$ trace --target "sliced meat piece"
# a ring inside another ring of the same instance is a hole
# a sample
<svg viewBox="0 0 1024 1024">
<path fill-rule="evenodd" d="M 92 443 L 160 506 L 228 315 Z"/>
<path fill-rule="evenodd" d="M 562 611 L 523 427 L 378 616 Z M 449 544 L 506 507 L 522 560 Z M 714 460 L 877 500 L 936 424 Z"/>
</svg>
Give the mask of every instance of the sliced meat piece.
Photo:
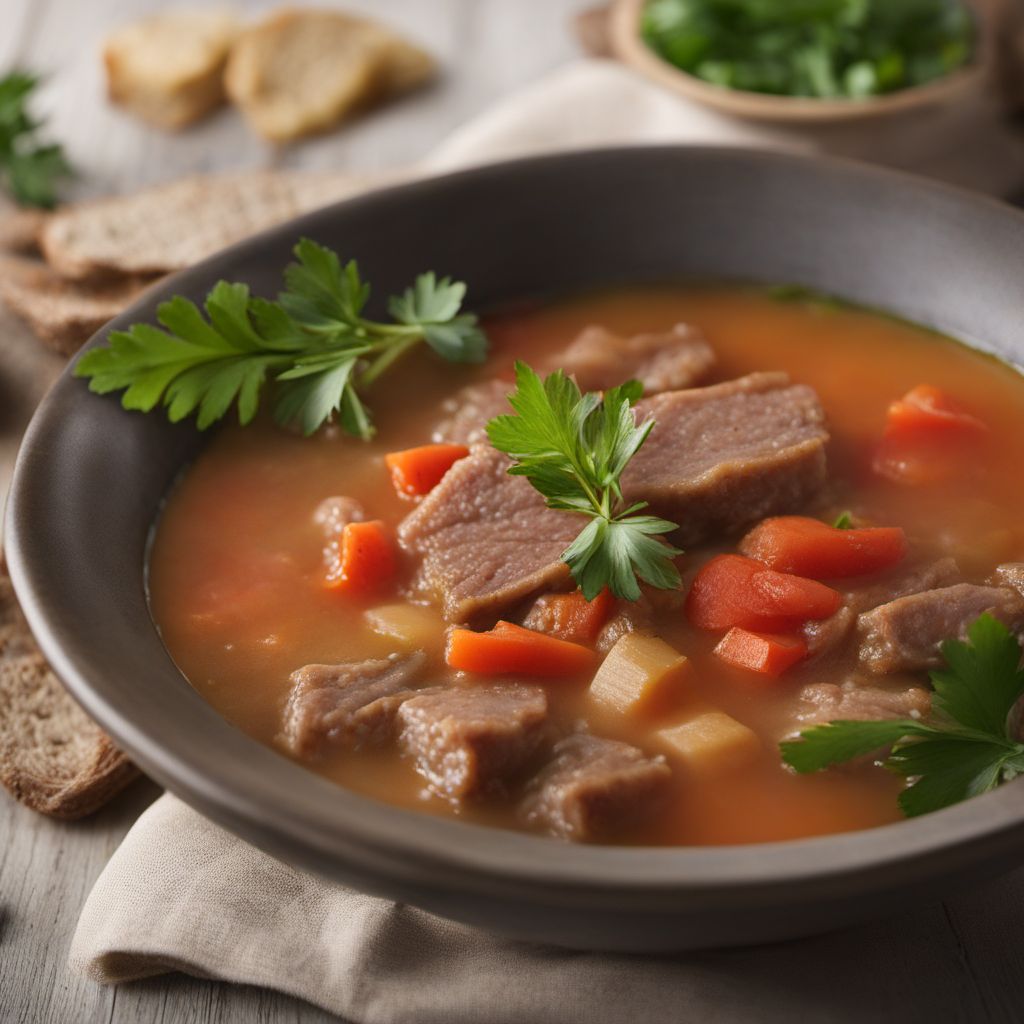
<svg viewBox="0 0 1024 1024">
<path fill-rule="evenodd" d="M 506 685 L 455 687 L 424 692 L 404 702 L 398 712 L 401 728 L 399 741 L 403 751 L 414 759 L 416 770 L 424 777 L 431 792 L 453 802 L 480 797 L 497 789 L 523 771 L 540 746 L 544 737 L 547 714 L 547 698 L 544 690 L 538 686 Z"/>
<path fill-rule="evenodd" d="M 486 425 L 493 417 L 514 412 L 506 399 L 508 395 L 514 388 L 514 384 L 500 379 L 496 379 L 466 386 L 444 402 L 442 409 L 447 416 L 434 429 L 432 436 L 433 442 L 469 445 L 487 441 Z"/>
<path fill-rule="evenodd" d="M 520 808 L 524 820 L 557 836 L 577 841 L 592 841 L 614 836 L 652 813 L 668 788 L 671 772 L 663 756 L 649 757 L 630 744 L 579 733 L 563 739 L 555 746 L 552 759 L 531 782 Z"/>
<path fill-rule="evenodd" d="M 468 456 L 458 462 L 399 526 L 399 538 L 404 549 L 422 558 L 416 581 L 417 589 L 441 604 L 449 621 L 481 624 L 495 621 L 506 609 L 543 590 L 556 590 L 567 582 L 570 572 L 559 556 L 582 528 L 577 516 L 547 509 L 541 496 L 524 477 L 509 477 L 507 470 L 511 464 L 507 457 L 486 445 L 476 445 Z"/>
<path fill-rule="evenodd" d="M 623 492 L 628 501 L 648 500 L 652 512 L 680 525 L 672 540 L 688 546 L 715 536 L 737 531 L 766 516 L 806 510 L 826 484 L 825 416 L 815 391 L 805 385 L 794 385 L 783 373 L 759 373 L 710 387 L 663 393 L 637 403 L 638 417 L 653 416 L 658 424 L 623 475 Z"/>
<path fill-rule="evenodd" d="M 353 747 L 386 739 L 392 732 L 397 711 L 403 702 L 416 692 L 411 687 L 426 665 L 426 657 L 422 651 L 406 655 L 393 655 L 389 658 L 329 665 L 311 664 L 297 670 L 290 677 L 292 689 L 284 710 L 281 742 L 294 754 L 304 757 L 316 756 L 331 745 Z"/>
<path fill-rule="evenodd" d="M 603 653 L 609 651 L 621 637 L 629 633 L 649 631 L 653 628 L 654 610 L 650 600 L 642 593 L 640 599 L 634 602 L 618 600 L 615 612 L 599 633 L 596 642 L 597 649 Z"/>
<path fill-rule="evenodd" d="M 843 606 L 829 619 L 806 623 L 803 633 L 811 656 L 819 656 L 835 649 L 849 637 L 856 623 L 858 615 L 889 600 L 961 582 L 962 576 L 954 558 L 947 557 L 934 562 L 899 568 L 894 572 L 887 573 L 885 578 L 845 593 Z"/>
<path fill-rule="evenodd" d="M 1009 587 L 1021 594 L 1024 595 L 1024 562 L 1015 562 L 1013 563 L 1005 563 L 997 567 L 993 575 L 992 585 Z"/>
<path fill-rule="evenodd" d="M 321 529 L 325 537 L 329 539 L 335 539 L 343 530 L 346 525 L 353 522 L 362 522 L 365 518 L 365 511 L 361 503 L 353 498 L 345 496 L 332 496 L 322 500 L 314 511 L 313 520 Z"/>
<path fill-rule="evenodd" d="M 861 666 L 878 675 L 904 671 L 915 671 L 939 666 L 942 662 L 939 647 L 948 638 L 965 639 L 968 628 L 982 613 L 989 612 L 1015 631 L 1024 626 L 1024 598 L 1013 589 L 962 583 L 898 598 L 861 614 L 858 618 Z"/>
<path fill-rule="evenodd" d="M 692 387 L 706 377 L 714 366 L 715 354 L 697 328 L 681 323 L 666 331 L 640 334 L 623 338 L 600 326 L 589 326 L 561 353 L 548 360 L 550 369 L 560 368 L 573 376 L 582 391 L 599 391 L 620 385 L 630 379 L 639 379 L 646 395 Z"/>
<path fill-rule="evenodd" d="M 849 680 L 841 684 L 814 684 L 806 686 L 799 692 L 800 700 L 808 707 L 797 714 L 801 729 L 810 724 L 839 720 L 865 720 L 869 721 L 904 718 L 923 719 L 930 713 L 931 695 L 925 688 L 916 687 L 894 690 L 858 685 L 855 681 Z"/>
</svg>

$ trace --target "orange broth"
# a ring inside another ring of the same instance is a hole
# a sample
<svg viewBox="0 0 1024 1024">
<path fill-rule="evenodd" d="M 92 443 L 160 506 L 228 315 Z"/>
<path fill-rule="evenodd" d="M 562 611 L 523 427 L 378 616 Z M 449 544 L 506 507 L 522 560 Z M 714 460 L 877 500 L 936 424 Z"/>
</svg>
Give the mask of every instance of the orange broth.
<svg viewBox="0 0 1024 1024">
<path fill-rule="evenodd" d="M 425 350 L 413 353 L 367 396 L 380 432 L 367 444 L 327 431 L 307 440 L 263 423 L 222 428 L 171 495 L 157 528 L 149 567 L 152 613 L 171 655 L 201 695 L 238 728 L 274 747 L 291 672 L 305 664 L 387 656 L 394 644 L 371 630 L 362 617 L 366 606 L 322 587 L 324 538 L 311 516 L 321 499 L 340 493 L 358 498 L 372 516 L 396 525 L 411 506 L 394 492 L 382 460 L 385 452 L 427 443 L 443 401 L 461 386 L 509 370 L 514 357 L 536 362 L 541 354 L 565 346 L 587 324 L 599 323 L 622 335 L 659 330 L 683 320 L 702 329 L 719 357 L 714 381 L 760 370 L 781 370 L 816 389 L 830 420 L 829 468 L 838 510 L 849 508 L 878 525 L 903 525 L 917 550 L 956 556 L 968 580 L 983 580 L 999 562 L 1024 558 L 1024 533 L 1017 514 L 1024 492 L 1024 380 L 1012 368 L 935 334 L 868 312 L 777 299 L 741 287 L 625 287 L 489 318 L 492 353 L 485 367 L 467 368 L 444 363 Z M 658 634 L 692 659 L 686 700 L 720 709 L 752 728 L 764 742 L 760 756 L 740 770 L 695 779 L 676 769 L 671 800 L 655 820 L 620 841 L 664 845 L 739 844 L 856 830 L 898 820 L 899 781 L 872 764 L 798 777 L 780 765 L 777 742 L 794 715 L 797 690 L 808 682 L 840 682 L 844 673 L 826 660 L 801 665 L 775 680 L 728 668 L 709 652 L 718 638 L 693 630 L 679 610 L 658 620 Z M 924 489 L 890 484 L 870 472 L 870 454 L 892 400 L 923 381 L 938 386 L 988 422 L 992 438 L 968 486 L 961 480 Z M 352 790 L 394 805 L 505 827 L 518 827 L 513 806 L 497 800 L 459 809 L 424 793 L 422 780 L 393 747 L 333 753 L 305 766 Z M 651 749 L 651 733 L 665 721 L 629 721 L 593 706 L 583 684 L 543 680 L 557 715 L 565 723 L 586 716 L 594 731 Z M 735 548 L 733 539 L 689 552 L 679 561 L 685 580 L 712 553 Z M 880 685 L 906 686 L 908 677 L 886 677 Z M 441 667 L 444 636 L 439 634 L 434 663 Z M 395 602 L 395 594 L 370 604 Z"/>
</svg>

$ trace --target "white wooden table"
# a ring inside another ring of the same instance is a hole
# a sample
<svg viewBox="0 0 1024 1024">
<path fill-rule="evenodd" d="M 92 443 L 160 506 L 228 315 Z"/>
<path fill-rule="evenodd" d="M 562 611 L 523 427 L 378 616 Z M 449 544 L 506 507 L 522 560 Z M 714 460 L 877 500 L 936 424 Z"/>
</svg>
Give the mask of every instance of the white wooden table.
<svg viewBox="0 0 1024 1024">
<path fill-rule="evenodd" d="M 278 154 L 253 138 L 230 110 L 185 135 L 167 136 L 146 129 L 104 104 L 97 51 L 105 32 L 119 23 L 161 6 L 159 0 L 0 0 L 0 72 L 18 64 L 50 75 L 41 103 L 80 172 L 76 195 L 104 194 L 191 172 L 275 164 L 360 169 L 399 167 L 425 154 L 451 130 L 501 96 L 572 56 L 577 51 L 568 22 L 589 0 L 344 0 L 345 7 L 375 13 L 424 43 L 444 61 L 447 76 L 436 88 L 337 133 Z M 335 1018 L 297 1000 L 271 992 L 175 976 L 114 988 L 103 988 L 71 974 L 66 967 L 67 948 L 84 898 L 102 867 L 138 814 L 158 793 L 157 787 L 143 780 L 91 820 L 72 824 L 55 823 L 31 813 L 0 792 L 0 1024 L 123 1022 L 324 1022 Z M 913 948 L 874 951 L 908 964 L 907 983 L 888 1018 L 901 1024 L 942 1024 L 946 1021 L 1016 1023 L 1024 1020 L 1024 876 L 1023 870 L 978 890 L 922 909 L 907 917 L 904 935 Z M 0 430 L 27 415 L 37 394 L 39 372 L 55 372 L 58 366 L 0 311 Z M 805 981 L 809 1024 L 835 1019 L 827 1009 L 835 1000 L 828 976 L 810 974 Z M 0 501 L 8 478 L 13 446 L 0 444 Z M 274 6 L 269 0 L 243 5 L 255 11 Z"/>
</svg>

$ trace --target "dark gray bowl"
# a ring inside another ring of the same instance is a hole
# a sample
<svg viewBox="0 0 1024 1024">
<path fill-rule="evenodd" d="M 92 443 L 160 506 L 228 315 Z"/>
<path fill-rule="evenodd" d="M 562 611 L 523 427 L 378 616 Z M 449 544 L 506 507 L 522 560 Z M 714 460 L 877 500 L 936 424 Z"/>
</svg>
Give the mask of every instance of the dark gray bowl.
<svg viewBox="0 0 1024 1024">
<path fill-rule="evenodd" d="M 144 564 L 148 531 L 170 484 L 203 443 L 193 428 L 123 411 L 65 373 L 36 414 L 20 454 L 7 515 L 7 551 L 16 590 L 45 654 L 76 697 L 148 773 L 203 813 L 284 860 L 348 884 L 513 936 L 582 947 L 641 951 L 754 943 L 834 928 L 1011 866 L 1024 851 L 1024 782 L 922 819 L 849 835 L 748 847 L 680 849 L 577 847 L 397 810 L 348 793 L 292 763 L 228 725 L 187 684 L 161 645 L 147 609 Z M 160 285 L 112 325 L 152 319 L 157 303 L 176 291 L 198 300 L 217 277 L 238 278 L 272 294 L 295 239 L 307 234 L 359 259 L 378 295 L 392 292 L 425 267 L 466 279 L 474 306 L 599 284 L 695 276 L 804 283 L 965 338 L 978 338 L 1007 359 L 1024 359 L 1024 218 L 1005 207 L 924 182 L 857 166 L 734 150 L 657 148 L 594 152 L 507 163 L 407 186 L 337 205 L 239 245 Z"/>
</svg>

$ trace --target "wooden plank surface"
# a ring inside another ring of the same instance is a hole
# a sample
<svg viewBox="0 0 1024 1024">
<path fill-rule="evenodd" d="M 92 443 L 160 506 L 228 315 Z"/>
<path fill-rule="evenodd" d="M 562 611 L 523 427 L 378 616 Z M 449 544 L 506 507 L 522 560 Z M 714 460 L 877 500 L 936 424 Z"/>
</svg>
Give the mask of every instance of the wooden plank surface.
<svg viewBox="0 0 1024 1024">
<path fill-rule="evenodd" d="M 272 165 L 359 169 L 399 167 L 424 155 L 451 130 L 496 99 L 571 57 L 576 51 L 568 25 L 571 14 L 588 5 L 587 0 L 355 0 L 344 6 L 373 12 L 420 41 L 443 59 L 447 74 L 437 88 L 363 120 L 340 133 L 280 153 L 254 139 L 230 110 L 182 136 L 166 136 L 140 125 L 103 103 L 97 49 L 104 34 L 118 23 L 164 5 L 157 0 L 1 0 L 0 71 L 19 64 L 50 74 L 41 101 L 82 175 L 74 187 L 77 195 L 103 194 L 198 171 Z M 66 952 L 79 910 L 97 874 L 141 810 L 157 795 L 156 786 L 142 780 L 89 822 L 63 825 L 38 817 L 0 793 L 0 1023 L 79 1022 L 183 1022 L 233 1024 L 335 1020 L 317 1008 L 272 992 L 175 976 L 110 989 L 86 982 L 66 970 Z M 1011 1024 L 1024 1018 L 1024 871 L 908 915 L 900 934 L 924 949 L 882 951 L 909 963 L 907 984 L 892 995 L 891 1020 L 906 1024 L 947 1022 Z M 0 435 L 0 501 L 5 490 L 15 446 L 14 435 L 60 363 L 40 350 L 18 325 L 0 311 Z M 807 978 L 808 1022 L 830 1019 L 835 996 L 828 976 Z M 274 6 L 270 0 L 236 5 L 255 12 Z M 700 958 L 713 971 L 714 953 Z M 779 951 L 765 950 L 767 964 Z"/>
</svg>

